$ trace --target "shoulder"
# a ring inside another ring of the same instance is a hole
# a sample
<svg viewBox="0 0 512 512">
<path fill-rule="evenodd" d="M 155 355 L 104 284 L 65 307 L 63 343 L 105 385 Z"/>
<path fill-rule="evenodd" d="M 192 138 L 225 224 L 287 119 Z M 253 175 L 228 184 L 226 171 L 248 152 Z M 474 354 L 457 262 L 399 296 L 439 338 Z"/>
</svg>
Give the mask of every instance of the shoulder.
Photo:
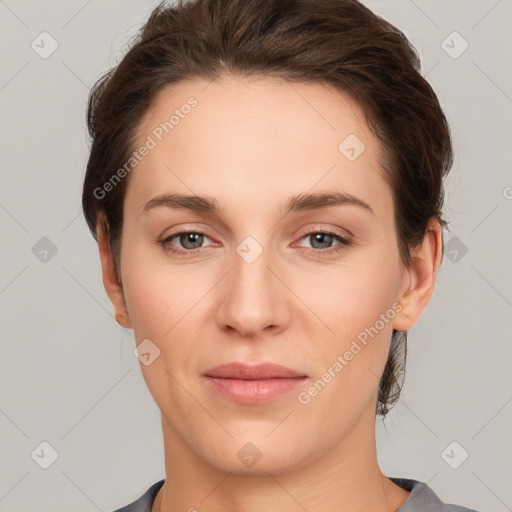
<svg viewBox="0 0 512 512">
<path fill-rule="evenodd" d="M 422 482 L 410 479 L 400 478 L 390 478 L 390 480 L 404 489 L 411 492 L 407 501 L 395 512 L 477 512 L 476 510 L 457 505 L 444 503 L 440 499 L 428 485 Z M 157 493 L 164 483 L 164 479 L 153 484 L 139 499 L 113 512 L 151 512 L 151 508 Z"/>
<path fill-rule="evenodd" d="M 146 492 L 135 501 L 121 508 L 112 512 L 150 512 L 155 498 L 157 493 L 164 483 L 164 478 L 150 486 Z"/>
<path fill-rule="evenodd" d="M 389 478 L 396 484 L 406 490 L 411 491 L 408 500 L 395 512 L 476 512 L 478 511 L 457 505 L 444 503 L 426 483 L 410 479 L 400 478 Z"/>
</svg>

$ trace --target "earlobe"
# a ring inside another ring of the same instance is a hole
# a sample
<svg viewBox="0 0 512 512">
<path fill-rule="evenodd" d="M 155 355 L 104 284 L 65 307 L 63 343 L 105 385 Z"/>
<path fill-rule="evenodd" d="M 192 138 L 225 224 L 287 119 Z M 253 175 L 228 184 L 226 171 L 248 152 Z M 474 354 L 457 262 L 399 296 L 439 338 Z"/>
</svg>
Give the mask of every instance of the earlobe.
<svg viewBox="0 0 512 512">
<path fill-rule="evenodd" d="M 398 299 L 402 306 L 400 313 L 395 317 L 393 325 L 394 329 L 401 331 L 409 330 L 417 323 L 423 311 L 429 302 L 433 292 L 438 271 L 443 256 L 443 246 L 442 229 L 437 219 L 430 219 L 427 230 L 420 247 L 412 250 L 411 256 L 412 260 L 408 268 L 404 269 L 404 273 L 408 274 L 403 281 L 405 283 Z"/>
<path fill-rule="evenodd" d="M 128 316 L 120 313 L 115 312 L 115 319 L 117 323 L 123 327 L 127 328 L 131 328 L 131 323 Z"/>
<path fill-rule="evenodd" d="M 98 218 L 97 227 L 97 236 L 102 272 L 102 277 L 105 290 L 114 308 L 116 321 L 122 326 L 126 328 L 131 328 L 131 322 L 126 307 L 122 284 L 120 281 L 110 246 L 107 232 L 105 228 L 104 214 L 100 214 Z"/>
</svg>

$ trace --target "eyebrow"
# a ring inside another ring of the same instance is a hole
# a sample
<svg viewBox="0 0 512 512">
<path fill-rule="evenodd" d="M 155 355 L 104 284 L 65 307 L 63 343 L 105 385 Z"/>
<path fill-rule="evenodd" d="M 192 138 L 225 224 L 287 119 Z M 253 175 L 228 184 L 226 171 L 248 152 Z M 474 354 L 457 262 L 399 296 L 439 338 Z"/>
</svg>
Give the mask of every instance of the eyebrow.
<svg viewBox="0 0 512 512">
<path fill-rule="evenodd" d="M 338 192 L 329 192 L 327 193 L 300 194 L 291 197 L 286 205 L 285 215 L 292 212 L 310 211 L 333 206 L 352 205 L 360 207 L 375 215 L 373 209 L 364 201 L 350 194 Z M 163 206 L 175 209 L 183 209 L 211 214 L 219 216 L 221 212 L 217 200 L 214 198 L 204 196 L 177 194 L 163 194 L 153 198 L 146 203 L 141 213 L 143 213 L 157 207 Z"/>
</svg>

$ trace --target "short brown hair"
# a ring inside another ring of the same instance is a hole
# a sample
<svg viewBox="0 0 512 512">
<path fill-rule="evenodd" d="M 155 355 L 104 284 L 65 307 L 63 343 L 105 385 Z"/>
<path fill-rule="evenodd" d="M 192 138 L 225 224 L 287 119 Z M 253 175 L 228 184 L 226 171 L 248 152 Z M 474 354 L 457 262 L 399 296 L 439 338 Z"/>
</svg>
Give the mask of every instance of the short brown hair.
<svg viewBox="0 0 512 512">
<path fill-rule="evenodd" d="M 89 97 L 87 123 L 92 142 L 83 188 L 82 205 L 87 224 L 95 240 L 98 214 L 102 212 L 114 260 L 119 269 L 123 204 L 128 176 L 100 198 L 96 192 L 125 164 L 133 151 L 137 127 L 157 95 L 164 87 L 187 79 L 200 78 L 212 80 L 225 73 L 243 76 L 261 76 L 278 77 L 291 82 L 328 84 L 353 97 L 361 107 L 371 130 L 381 142 L 384 156 L 382 163 L 393 191 L 397 240 L 402 261 L 407 265 L 411 263 L 410 249 L 419 245 L 426 233 L 429 219 L 436 218 L 443 227 L 443 178 L 450 170 L 453 157 L 449 127 L 434 91 L 420 73 L 420 60 L 414 48 L 402 32 L 355 0 L 179 0 L 175 6 L 166 6 L 164 1 L 156 7 L 119 64 L 107 72 L 94 84 Z M 379 385 L 377 413 L 384 416 L 398 399 L 405 369 L 407 331 L 394 331 L 387 363 Z"/>
</svg>

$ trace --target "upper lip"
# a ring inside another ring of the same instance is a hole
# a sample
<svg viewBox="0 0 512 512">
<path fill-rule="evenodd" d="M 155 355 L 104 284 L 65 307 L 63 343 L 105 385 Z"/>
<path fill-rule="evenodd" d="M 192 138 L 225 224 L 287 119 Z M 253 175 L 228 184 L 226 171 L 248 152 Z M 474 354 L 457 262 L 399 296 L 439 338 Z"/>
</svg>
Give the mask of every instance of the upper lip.
<svg viewBox="0 0 512 512">
<path fill-rule="evenodd" d="M 306 375 L 281 365 L 273 363 L 263 363 L 255 365 L 250 365 L 237 362 L 230 362 L 230 363 L 218 365 L 205 371 L 203 375 L 211 377 L 251 380 L 255 380 L 277 378 L 283 378 L 306 377 Z"/>
</svg>

